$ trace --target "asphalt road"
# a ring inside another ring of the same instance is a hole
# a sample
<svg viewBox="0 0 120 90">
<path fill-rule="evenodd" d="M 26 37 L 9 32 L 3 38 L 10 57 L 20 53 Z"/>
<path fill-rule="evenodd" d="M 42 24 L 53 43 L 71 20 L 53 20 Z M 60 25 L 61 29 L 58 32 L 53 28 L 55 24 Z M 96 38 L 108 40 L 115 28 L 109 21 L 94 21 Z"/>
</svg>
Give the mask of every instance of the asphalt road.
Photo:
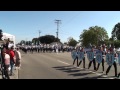
<svg viewBox="0 0 120 90">
<path fill-rule="evenodd" d="M 18 73 L 18 78 L 21 79 L 114 79 L 114 69 L 113 65 L 107 77 L 105 74 L 105 72 L 108 66 L 106 62 L 105 63 L 105 70 L 102 74 L 102 63 L 100 66 L 98 71 L 96 72 L 94 72 L 93 65 L 93 63 L 88 71 L 88 64 L 89 62 L 87 58 L 86 61 L 86 69 L 83 69 L 83 63 L 78 67 L 76 67 L 76 61 L 74 66 L 72 65 L 73 61 L 71 57 L 71 53 L 70 52 L 60 53 L 32 53 L 34 54 L 28 53 L 26 54 L 22 52 L 21 51 L 22 55 L 22 61 L 21 68 Z M 118 64 L 118 72 L 120 72 L 120 67 Z"/>
</svg>

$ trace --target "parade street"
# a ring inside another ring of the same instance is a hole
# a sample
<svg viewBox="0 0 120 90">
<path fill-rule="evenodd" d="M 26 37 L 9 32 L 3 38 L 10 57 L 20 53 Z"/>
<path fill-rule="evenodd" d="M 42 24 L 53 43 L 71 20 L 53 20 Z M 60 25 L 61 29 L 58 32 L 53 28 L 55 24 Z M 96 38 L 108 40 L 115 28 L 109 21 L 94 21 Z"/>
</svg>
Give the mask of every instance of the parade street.
<svg viewBox="0 0 120 90">
<path fill-rule="evenodd" d="M 86 69 L 83 69 L 83 63 L 78 67 L 76 67 L 76 61 L 74 66 L 72 65 L 73 61 L 71 57 L 71 53 L 70 52 L 60 53 L 38 53 L 34 52 L 32 55 L 32 53 L 28 53 L 26 54 L 21 51 L 22 55 L 22 60 L 21 69 L 19 70 L 18 77 L 20 79 L 114 79 L 114 69 L 113 65 L 110 71 L 109 72 L 107 77 L 105 74 L 106 70 L 108 66 L 106 62 L 105 63 L 105 70 L 102 74 L 102 65 L 100 65 L 99 69 L 96 73 L 93 68 L 93 63 L 88 71 L 88 64 L 89 62 L 87 58 L 86 61 Z M 118 72 L 120 72 L 120 68 L 118 64 L 117 66 L 118 68 Z"/>
</svg>

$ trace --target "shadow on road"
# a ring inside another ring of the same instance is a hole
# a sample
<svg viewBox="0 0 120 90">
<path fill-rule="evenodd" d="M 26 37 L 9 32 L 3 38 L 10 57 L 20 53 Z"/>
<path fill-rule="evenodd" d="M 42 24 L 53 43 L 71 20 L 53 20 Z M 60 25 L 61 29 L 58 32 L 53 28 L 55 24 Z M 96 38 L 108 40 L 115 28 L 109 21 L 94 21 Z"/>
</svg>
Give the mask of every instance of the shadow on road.
<svg viewBox="0 0 120 90">
<path fill-rule="evenodd" d="M 76 70 L 76 67 L 74 67 L 70 65 L 68 66 L 60 66 L 54 67 L 52 67 L 57 69 L 55 70 L 63 70 L 61 71 L 71 73 L 74 72 L 79 72 L 81 70 Z"/>
<path fill-rule="evenodd" d="M 104 75 L 98 75 L 100 76 L 89 77 L 77 78 L 78 79 L 111 79 L 109 78 L 116 79 L 120 79 L 113 76 L 105 77 L 101 77 Z"/>
<path fill-rule="evenodd" d="M 103 79 L 106 77 L 102 77 L 102 75 L 98 76 L 91 77 L 87 77 L 77 78 L 80 79 L 95 79 L 102 78 L 100 79 L 104 78 Z"/>
<path fill-rule="evenodd" d="M 90 72 L 86 72 L 82 73 L 84 72 L 80 73 L 78 72 L 83 71 L 87 71 L 87 69 L 81 69 L 77 68 L 72 65 L 67 65 L 69 66 L 61 66 L 51 67 L 54 68 L 57 70 L 61 70 L 61 71 L 69 73 L 70 77 L 71 75 L 76 77 L 79 76 L 83 76 L 80 78 L 76 78 L 79 79 L 107 79 L 112 78 L 116 79 L 116 78 L 112 76 L 107 77 L 103 77 L 101 76 L 106 75 L 104 74 L 102 75 L 89 77 L 86 75 L 94 74 Z"/>
<path fill-rule="evenodd" d="M 57 70 L 60 70 L 64 72 L 71 73 L 75 73 L 73 74 L 68 74 L 70 75 L 77 76 L 81 76 L 89 74 L 93 74 L 89 72 L 90 73 L 78 73 L 81 71 L 85 71 L 87 69 L 81 69 L 77 68 L 72 65 L 68 65 L 70 66 L 63 66 L 51 67 L 54 68 Z"/>
<path fill-rule="evenodd" d="M 91 73 L 74 73 L 76 74 L 71 74 L 69 75 L 77 76 L 81 76 L 89 74 L 93 74 Z"/>
</svg>

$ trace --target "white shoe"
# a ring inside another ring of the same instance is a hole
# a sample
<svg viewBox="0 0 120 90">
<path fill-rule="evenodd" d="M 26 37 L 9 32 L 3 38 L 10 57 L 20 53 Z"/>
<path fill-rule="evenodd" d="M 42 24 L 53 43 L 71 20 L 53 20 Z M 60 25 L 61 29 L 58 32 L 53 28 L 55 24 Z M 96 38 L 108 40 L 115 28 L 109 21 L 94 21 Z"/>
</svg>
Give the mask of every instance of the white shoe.
<svg viewBox="0 0 120 90">
<path fill-rule="evenodd" d="M 10 72 L 11 68 L 11 67 L 9 67 L 8 69 Z"/>
</svg>

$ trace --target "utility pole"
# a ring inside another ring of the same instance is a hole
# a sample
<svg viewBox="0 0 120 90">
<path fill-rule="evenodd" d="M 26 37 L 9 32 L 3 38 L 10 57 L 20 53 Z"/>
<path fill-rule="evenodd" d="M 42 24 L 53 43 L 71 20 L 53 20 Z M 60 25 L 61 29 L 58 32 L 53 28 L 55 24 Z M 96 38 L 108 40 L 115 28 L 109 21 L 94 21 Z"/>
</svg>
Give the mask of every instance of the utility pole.
<svg viewBox="0 0 120 90">
<path fill-rule="evenodd" d="M 59 28 L 59 24 L 61 24 L 61 20 L 55 20 L 55 23 L 57 23 L 57 29 L 56 36 L 58 40 Z"/>
<path fill-rule="evenodd" d="M 39 38 L 40 36 L 41 31 L 39 29 Z"/>
<path fill-rule="evenodd" d="M 40 44 L 40 41 L 39 40 L 41 31 L 39 29 L 39 35 L 38 40 L 38 44 Z"/>
</svg>

